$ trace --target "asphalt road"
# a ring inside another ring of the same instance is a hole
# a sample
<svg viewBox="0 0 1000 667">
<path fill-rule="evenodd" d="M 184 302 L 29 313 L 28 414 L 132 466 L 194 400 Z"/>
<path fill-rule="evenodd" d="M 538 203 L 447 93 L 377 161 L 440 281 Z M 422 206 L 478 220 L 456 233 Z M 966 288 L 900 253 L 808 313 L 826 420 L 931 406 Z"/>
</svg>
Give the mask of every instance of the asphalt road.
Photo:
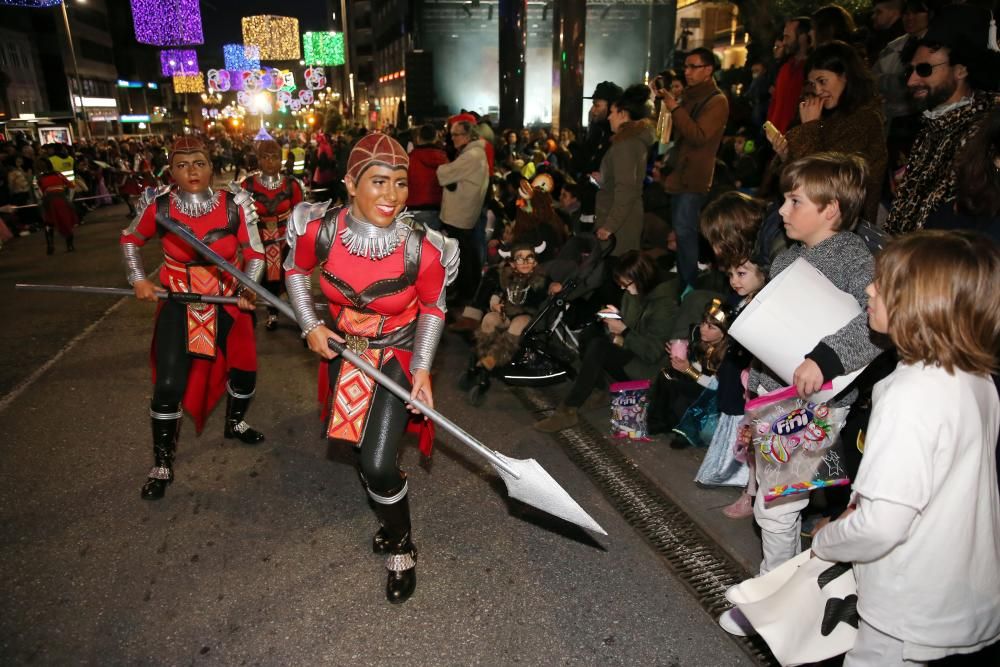
<svg viewBox="0 0 1000 667">
<path fill-rule="evenodd" d="M 537 459 L 610 534 L 596 537 L 510 499 L 489 465 L 449 437 L 440 435 L 431 462 L 423 462 L 415 446 L 406 447 L 402 465 L 409 473 L 415 540 L 420 549 L 417 592 L 404 606 L 385 602 L 383 561 L 369 551 L 376 524 L 346 452 L 328 450 L 317 418 L 315 365 L 290 324 L 273 333 L 258 329 L 260 368 L 257 397 L 247 420 L 267 434 L 267 441 L 253 448 L 222 439 L 223 405 L 214 412 L 200 436 L 186 418 L 178 450 L 175 481 L 161 502 L 142 501 L 138 493 L 151 462 L 148 409 L 151 390 L 148 357 L 153 307 L 130 299 L 14 292 L 14 282 L 126 286 L 115 240 L 126 221 L 121 207 L 94 213 L 78 231 L 77 252 L 46 256 L 41 235 L 18 239 L 0 251 L 0 482 L 0 664 L 217 665 L 750 665 L 749 661 L 553 441 L 529 428 L 533 418 L 504 387 L 494 388 L 482 409 L 468 408 L 453 385 L 468 353 L 461 340 L 445 338 L 435 374 L 437 407 L 487 444 L 513 457 Z M 146 268 L 156 266 L 154 243 Z"/>
</svg>

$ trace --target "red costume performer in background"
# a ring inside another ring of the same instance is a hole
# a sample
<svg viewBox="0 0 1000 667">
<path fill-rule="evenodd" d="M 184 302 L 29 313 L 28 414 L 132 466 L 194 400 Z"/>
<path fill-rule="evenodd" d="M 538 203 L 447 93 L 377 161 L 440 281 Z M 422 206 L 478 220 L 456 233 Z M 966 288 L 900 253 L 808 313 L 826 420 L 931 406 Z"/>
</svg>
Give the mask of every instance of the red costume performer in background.
<svg viewBox="0 0 1000 667">
<path fill-rule="evenodd" d="M 79 218 L 69 198 L 69 194 L 73 189 L 73 184 L 61 173 L 55 172 L 48 158 L 41 158 L 36 161 L 37 184 L 42 196 L 41 209 L 48 255 L 54 254 L 54 230 L 65 238 L 67 252 L 75 251 L 73 230 L 79 223 Z"/>
<path fill-rule="evenodd" d="M 311 349 L 328 361 L 320 367 L 320 398 L 327 417 L 327 438 L 349 442 L 357 448 L 361 474 L 381 525 L 372 545 L 375 552 L 388 554 L 387 596 L 390 602 L 403 602 L 414 592 L 416 547 L 412 543 L 406 477 L 397 464 L 399 443 L 410 419 L 405 403 L 328 348 L 328 338 L 342 340 L 354 352 L 404 386 L 412 386 L 412 395 L 433 406 L 429 372 L 444 323 L 446 286 L 457 272 L 458 252 L 456 243 L 413 222 L 411 216 L 401 214 L 407 197 L 407 154 L 396 141 L 381 133 L 365 136 L 351 151 L 345 183 L 352 198 L 350 207 L 332 207 L 329 202 L 297 206 L 288 232 L 292 249 L 286 265 L 286 284 L 297 318 Z M 321 288 L 330 305 L 331 328 L 316 316 L 309 281 L 316 266 L 321 268 Z M 422 422 L 421 449 L 429 455 L 432 436 L 428 422 Z"/>
<path fill-rule="evenodd" d="M 286 228 L 292 209 L 304 200 L 304 190 L 300 181 L 294 177 L 281 175 L 281 147 L 274 139 L 257 142 L 256 151 L 261 174 L 250 176 L 243 181 L 242 186 L 253 197 L 259 221 L 258 228 L 264 248 L 266 264 L 261 284 L 265 289 L 278 296 L 284 291 L 284 275 L 283 264 L 287 254 Z M 269 305 L 266 329 L 273 330 L 277 328 L 277 310 Z"/>
<path fill-rule="evenodd" d="M 253 445 L 265 438 L 243 420 L 255 390 L 257 362 L 252 313 L 256 297 L 249 290 L 243 291 L 236 280 L 199 256 L 184 240 L 172 233 L 161 232 L 154 217 L 165 214 L 187 227 L 222 257 L 237 265 L 241 253 L 247 274 L 258 280 L 264 265 L 263 249 L 256 228 L 256 216 L 250 195 L 237 187 L 214 192 L 211 187 L 211 164 L 204 146 L 197 139 L 181 138 L 171 149 L 171 174 L 177 185 L 146 191 L 138 205 L 138 213 L 132 225 L 122 233 L 120 242 L 128 271 L 128 278 L 140 300 L 156 300 L 157 291 L 192 292 L 205 295 L 240 296 L 240 305 L 219 305 L 162 300 L 158 302 L 151 353 L 154 383 L 151 411 L 155 463 L 142 490 L 142 498 L 159 499 L 173 478 L 172 464 L 183 406 L 193 418 L 198 432 L 202 430 L 206 417 L 224 393 L 229 392 L 224 435 Z M 145 275 L 139 248 L 159 233 L 164 253 L 158 289 Z"/>
</svg>

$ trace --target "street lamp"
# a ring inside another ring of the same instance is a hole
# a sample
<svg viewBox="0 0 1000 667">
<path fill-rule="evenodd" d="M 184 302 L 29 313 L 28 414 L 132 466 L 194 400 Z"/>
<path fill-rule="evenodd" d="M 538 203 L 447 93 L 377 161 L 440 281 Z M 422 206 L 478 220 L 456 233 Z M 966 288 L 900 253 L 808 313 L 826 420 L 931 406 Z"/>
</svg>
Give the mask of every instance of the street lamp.
<svg viewBox="0 0 1000 667">
<path fill-rule="evenodd" d="M 91 137 L 89 122 L 89 116 L 84 99 L 84 93 L 82 83 L 79 72 L 78 64 L 66 7 L 66 0 L 63 0 L 60 5 L 69 44 L 78 94 L 80 102 L 79 106 L 84 120 L 84 136 L 89 140 Z M 75 111 L 77 106 L 76 99 L 71 93 L 70 97 Z M 80 3 L 84 0 L 76 0 Z"/>
</svg>

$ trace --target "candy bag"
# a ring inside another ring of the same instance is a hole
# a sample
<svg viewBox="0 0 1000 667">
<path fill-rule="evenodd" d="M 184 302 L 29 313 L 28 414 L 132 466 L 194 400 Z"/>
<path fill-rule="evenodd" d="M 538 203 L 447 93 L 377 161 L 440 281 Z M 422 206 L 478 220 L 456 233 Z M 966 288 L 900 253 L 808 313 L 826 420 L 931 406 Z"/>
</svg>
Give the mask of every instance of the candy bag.
<svg viewBox="0 0 1000 667">
<path fill-rule="evenodd" d="M 650 440 L 647 429 L 648 396 L 650 385 L 650 380 L 640 380 L 616 383 L 610 386 L 611 398 L 611 433 L 613 437 L 646 441 Z"/>
<path fill-rule="evenodd" d="M 794 387 L 786 387 L 761 396 L 746 403 L 743 425 L 749 426 L 751 441 L 750 445 L 757 467 L 757 478 L 766 501 L 825 487 L 846 485 L 850 483 L 834 445 L 846 420 L 847 408 L 831 408 L 825 403 L 816 403 L 799 398 Z"/>
</svg>

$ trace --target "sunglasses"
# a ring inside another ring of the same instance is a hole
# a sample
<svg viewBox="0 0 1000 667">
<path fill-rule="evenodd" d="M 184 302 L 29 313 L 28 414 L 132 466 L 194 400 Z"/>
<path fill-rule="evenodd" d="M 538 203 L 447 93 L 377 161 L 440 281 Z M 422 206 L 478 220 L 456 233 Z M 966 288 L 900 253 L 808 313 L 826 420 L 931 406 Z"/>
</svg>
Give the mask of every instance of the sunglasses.
<svg viewBox="0 0 1000 667">
<path fill-rule="evenodd" d="M 914 65 L 907 66 L 904 70 L 905 79 L 908 80 L 914 73 L 921 78 L 927 78 L 933 73 L 933 69 L 939 66 L 949 64 L 947 63 L 942 63 L 932 64 L 925 62 Z"/>
</svg>

